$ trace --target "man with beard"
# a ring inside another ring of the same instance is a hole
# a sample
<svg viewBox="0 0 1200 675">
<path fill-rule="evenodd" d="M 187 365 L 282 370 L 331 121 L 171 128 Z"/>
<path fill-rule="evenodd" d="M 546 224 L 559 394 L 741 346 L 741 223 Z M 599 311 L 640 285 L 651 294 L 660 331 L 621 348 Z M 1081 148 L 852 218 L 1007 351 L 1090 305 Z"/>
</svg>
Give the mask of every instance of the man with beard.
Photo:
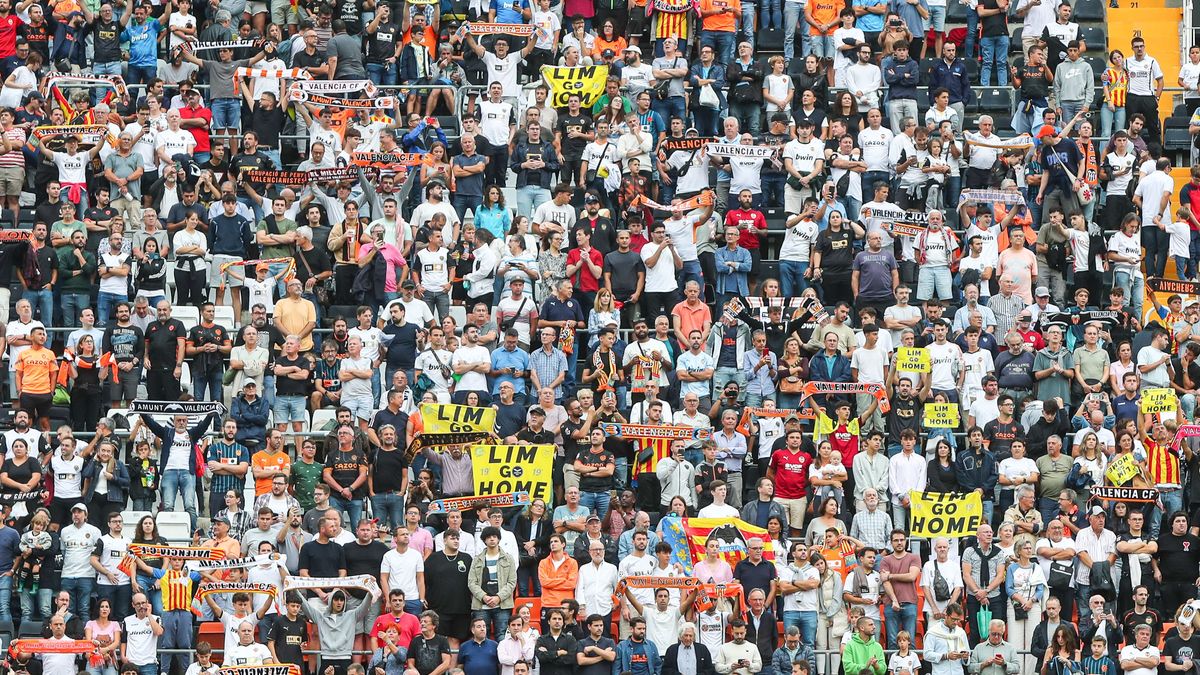
<svg viewBox="0 0 1200 675">
<path fill-rule="evenodd" d="M 471 595 L 468 589 L 468 579 L 473 557 L 460 550 L 462 532 L 456 528 L 445 531 L 443 538 L 443 548 L 431 554 L 424 562 L 426 576 L 438 581 L 426 586 L 426 599 L 429 609 L 438 613 L 441 618 L 438 633 L 448 638 L 452 649 L 457 649 L 470 633 L 471 613 Z"/>
<path fill-rule="evenodd" d="M 102 346 L 102 351 L 113 355 L 116 366 L 112 383 L 112 407 L 116 408 L 127 407 L 122 405 L 122 401 L 131 401 L 135 399 L 143 365 L 146 344 L 141 330 L 130 322 L 130 306 L 126 301 L 116 304 L 116 321 L 106 326 Z M 18 313 L 21 306 L 18 302 Z"/>
<path fill-rule="evenodd" d="M 186 329 L 182 322 L 171 317 L 171 304 L 164 299 L 159 301 L 157 308 L 157 320 L 149 324 L 145 332 L 146 351 L 147 395 L 150 400 L 175 400 L 179 398 L 181 370 L 185 351 Z"/>
<path fill-rule="evenodd" d="M 32 418 L 30 412 L 25 410 L 19 410 L 14 413 L 13 422 L 13 429 L 4 432 L 0 439 L 3 445 L 5 459 L 12 459 L 12 447 L 15 441 L 20 440 L 24 441 L 30 455 L 34 457 L 44 457 L 51 449 L 45 434 L 31 427 Z"/>
<path fill-rule="evenodd" d="M 211 485 L 209 505 L 209 514 L 214 517 L 223 507 L 226 492 L 241 492 L 245 482 L 245 477 L 250 468 L 251 452 L 237 440 L 238 424 L 232 419 L 227 419 L 223 424 L 221 437 L 208 445 L 205 454 L 207 472 L 211 477 Z"/>
</svg>

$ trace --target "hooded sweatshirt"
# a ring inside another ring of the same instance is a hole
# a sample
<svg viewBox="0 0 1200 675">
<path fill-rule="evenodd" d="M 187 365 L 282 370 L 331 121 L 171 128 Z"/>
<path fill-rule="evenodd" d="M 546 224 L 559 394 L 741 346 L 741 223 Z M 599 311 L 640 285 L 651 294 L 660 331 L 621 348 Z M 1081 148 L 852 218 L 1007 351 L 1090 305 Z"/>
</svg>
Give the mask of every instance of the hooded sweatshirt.
<svg viewBox="0 0 1200 675">
<path fill-rule="evenodd" d="M 1094 95 L 1094 89 L 1093 74 L 1090 66 L 1080 58 L 1073 61 L 1068 59 L 1061 62 L 1056 68 L 1053 86 L 1056 99 L 1061 102 L 1065 101 L 1078 102 L 1092 102 Z"/>
<path fill-rule="evenodd" d="M 873 657 L 877 660 L 873 668 L 876 675 L 884 675 L 886 661 L 882 646 L 872 638 L 868 641 L 863 639 L 857 631 L 847 644 L 843 653 L 843 666 L 846 673 L 859 673 L 862 669 L 867 668 L 869 661 Z"/>
</svg>

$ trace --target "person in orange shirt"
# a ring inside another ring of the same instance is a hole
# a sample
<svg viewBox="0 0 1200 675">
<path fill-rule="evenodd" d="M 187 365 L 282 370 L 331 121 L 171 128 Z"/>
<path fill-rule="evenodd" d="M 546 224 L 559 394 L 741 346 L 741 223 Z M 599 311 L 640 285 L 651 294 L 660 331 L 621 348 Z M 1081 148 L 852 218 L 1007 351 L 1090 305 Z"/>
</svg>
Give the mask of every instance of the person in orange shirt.
<svg viewBox="0 0 1200 675">
<path fill-rule="evenodd" d="M 43 327 L 37 326 L 32 329 L 29 336 L 33 346 L 19 354 L 15 365 L 16 387 L 19 393 L 18 402 L 19 409 L 26 410 L 36 419 L 44 431 L 49 431 L 49 416 L 58 368 L 57 358 L 52 350 L 46 348 L 47 334 Z"/>
<path fill-rule="evenodd" d="M 735 57 L 737 23 L 741 15 L 741 0 L 701 0 L 700 7 L 702 26 L 700 45 L 712 47 L 717 61 L 724 65 L 731 65 Z"/>
<path fill-rule="evenodd" d="M 272 428 L 268 433 L 267 440 L 267 447 L 253 454 L 251 458 L 251 468 L 255 482 L 255 491 L 256 497 L 270 492 L 273 478 L 277 475 L 287 477 L 290 472 L 291 460 L 284 448 L 282 432 Z"/>
<path fill-rule="evenodd" d="M 538 563 L 538 575 L 542 590 L 542 606 L 546 608 L 561 607 L 566 599 L 574 599 L 578 576 L 578 563 L 565 552 L 566 545 L 563 536 L 557 533 L 550 536 L 550 555 Z"/>
</svg>

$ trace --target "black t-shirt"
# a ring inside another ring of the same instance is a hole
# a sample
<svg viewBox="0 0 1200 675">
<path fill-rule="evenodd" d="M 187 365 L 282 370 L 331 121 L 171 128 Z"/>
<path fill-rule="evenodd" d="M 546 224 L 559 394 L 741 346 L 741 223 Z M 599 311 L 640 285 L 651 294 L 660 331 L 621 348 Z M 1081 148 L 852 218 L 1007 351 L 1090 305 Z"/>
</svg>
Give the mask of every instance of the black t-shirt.
<svg viewBox="0 0 1200 675">
<path fill-rule="evenodd" d="M 1169 530 L 1163 532 L 1158 540 L 1159 569 L 1161 570 L 1164 582 L 1195 583 L 1197 575 L 1197 569 L 1200 569 L 1200 539 L 1194 535 L 1186 533 L 1181 537 L 1174 536 Z"/>
<path fill-rule="evenodd" d="M 564 158 L 569 161 L 576 161 L 580 160 L 586 147 L 591 142 L 586 138 L 570 138 L 569 133 L 573 131 L 587 133 L 591 131 L 593 125 L 591 117 L 583 114 L 573 116 L 568 113 L 559 116 L 557 130 L 561 135 L 561 147 Z"/>
<path fill-rule="evenodd" d="M 37 460 L 31 455 L 26 458 L 25 462 L 20 465 L 16 464 L 13 459 L 9 459 L 5 460 L 0 468 L 0 473 L 6 474 L 9 479 L 16 482 L 24 484 L 30 481 L 35 473 L 42 474 L 42 468 Z M 37 449 L 29 449 L 35 451 Z"/>
<path fill-rule="evenodd" d="M 302 283 L 306 283 L 309 278 L 332 270 L 332 265 L 328 253 L 315 246 L 307 251 L 301 249 L 296 256 L 296 276 Z M 311 267 L 311 274 L 308 272 Z"/>
<path fill-rule="evenodd" d="M 210 344 L 223 345 L 231 340 L 227 330 L 222 326 L 215 323 L 209 326 L 199 324 L 193 327 L 188 337 L 188 341 L 197 348 Z M 199 372 L 210 372 L 222 367 L 224 362 L 224 356 L 219 350 L 212 352 L 201 352 L 192 357 L 193 363 L 192 368 Z"/>
<path fill-rule="evenodd" d="M 580 450 L 577 458 L 583 465 L 591 467 L 601 467 L 608 464 L 615 464 L 615 456 L 606 449 L 597 454 L 590 446 Z M 613 476 L 601 477 L 586 473 L 580 475 L 579 487 L 582 492 L 600 492 L 612 489 L 613 483 Z"/>
<path fill-rule="evenodd" d="M 361 18 L 361 11 L 357 0 L 341 0 L 338 6 L 337 18 L 340 18 L 346 25 L 347 34 L 351 36 L 356 36 L 362 33 L 363 29 Z"/>
<path fill-rule="evenodd" d="M 843 228 L 837 232 L 827 229 L 823 231 L 818 235 L 815 246 L 815 250 L 821 253 L 821 265 L 824 275 L 832 275 L 849 277 L 854 256 L 853 244 L 854 238 L 853 232 L 847 228 Z"/>
<path fill-rule="evenodd" d="M 389 549 L 386 545 L 375 539 L 365 546 L 359 544 L 357 540 L 342 546 L 344 557 L 346 562 L 347 576 L 364 575 L 377 576 L 381 569 L 383 559 Z M 355 598 L 366 598 L 366 591 L 357 589 L 348 589 L 348 593 Z"/>
<path fill-rule="evenodd" d="M 920 435 L 920 416 L 918 410 L 920 402 L 917 398 L 911 397 L 906 400 L 894 395 L 891 399 L 891 412 L 887 415 L 886 422 L 887 431 L 889 439 L 894 439 L 898 442 L 901 432 L 907 429 L 911 430 Z"/>
<path fill-rule="evenodd" d="M 470 613 L 471 596 L 467 588 L 467 579 L 469 570 L 472 564 L 472 557 L 459 551 L 452 560 L 442 550 L 431 554 L 425 561 L 425 573 L 429 579 L 435 579 L 436 583 L 426 584 L 426 599 L 430 609 L 437 612 L 442 616 L 464 616 Z"/>
<path fill-rule="evenodd" d="M 1193 664 L 1192 669 L 1185 671 L 1172 671 L 1183 673 L 1183 675 L 1196 675 L 1200 670 L 1197 665 L 1200 660 L 1200 636 L 1194 633 L 1190 639 L 1184 640 L 1176 634 L 1166 639 L 1162 655 L 1168 658 L 1170 662 L 1179 665 L 1185 660 L 1191 660 Z"/>
<path fill-rule="evenodd" d="M 26 41 L 29 45 L 31 52 L 36 52 L 40 54 L 44 60 L 48 60 L 49 54 L 49 40 L 52 34 L 50 24 L 44 21 L 40 26 L 35 26 L 29 23 L 21 25 L 18 32 Z"/>
<path fill-rule="evenodd" d="M 269 110 L 256 103 L 250 118 L 249 128 L 255 131 L 258 136 L 260 147 L 270 149 L 280 149 L 279 136 L 287 116 L 278 104 Z"/>
<path fill-rule="evenodd" d="M 348 489 L 358 478 L 360 471 L 359 467 L 367 464 L 367 459 L 361 452 L 354 450 L 347 452 L 337 449 L 333 449 L 327 453 L 325 467 L 332 470 L 331 476 L 334 482 Z M 360 486 L 352 491 L 354 498 L 359 499 L 366 495 L 367 484 L 365 480 Z"/>
<path fill-rule="evenodd" d="M 339 577 L 339 571 L 347 568 L 346 558 L 342 546 L 331 541 L 323 545 L 315 539 L 301 546 L 298 569 L 308 570 L 308 576 L 315 577 Z"/>
<path fill-rule="evenodd" d="M 982 37 L 995 37 L 1008 36 L 1007 19 L 1007 14 L 1004 10 L 988 16 L 981 17 Z M 996 10 L 999 9 L 998 0 L 982 0 L 979 4 L 979 8 Z"/>
<path fill-rule="evenodd" d="M 389 368 L 395 368 L 407 370 L 413 370 L 417 351 L 417 338 L 420 328 L 414 324 L 406 323 L 398 326 L 393 322 L 389 322 L 383 329 L 383 334 L 392 336 L 391 341 L 388 345 L 385 357 Z"/>
<path fill-rule="evenodd" d="M 524 443 L 532 445 L 554 445 L 555 434 L 543 428 L 541 431 L 535 431 L 528 427 L 519 430 L 516 435 L 517 439 Z"/>
<path fill-rule="evenodd" d="M 151 322 L 146 328 L 147 354 L 154 371 L 170 371 L 175 369 L 178 343 L 178 339 L 187 337 L 184 325 L 176 319 L 171 319 L 165 323 L 158 321 Z"/>
<path fill-rule="evenodd" d="M 309 392 L 311 379 L 311 365 L 308 359 L 300 354 L 296 359 L 289 359 L 281 354 L 276 359 L 276 366 L 296 366 L 310 371 L 310 377 L 302 380 L 293 379 L 288 376 L 276 376 L 276 392 L 278 396 L 305 396 Z"/>
<path fill-rule="evenodd" d="M 616 646 L 613 640 L 607 637 L 602 637 L 598 640 L 595 640 L 589 636 L 580 640 L 579 645 L 578 652 L 583 654 L 588 646 L 596 646 L 603 650 L 615 650 Z M 612 669 L 607 661 L 601 660 L 600 662 L 592 665 L 578 667 L 577 675 L 610 675 Z"/>
<path fill-rule="evenodd" d="M 381 23 L 374 34 L 369 34 L 367 40 L 366 63 L 381 64 L 388 58 L 394 57 L 396 53 L 396 43 L 402 32 L 400 26 L 394 23 Z"/>
<path fill-rule="evenodd" d="M 587 421 L 582 417 L 578 423 L 568 419 L 562 423 L 560 430 L 562 437 L 562 444 L 564 459 L 565 463 L 573 463 L 580 452 L 580 440 L 573 438 L 573 434 L 581 429 Z"/>
<path fill-rule="evenodd" d="M 373 486 L 376 494 L 399 491 L 403 483 L 403 478 L 408 470 L 408 465 L 404 458 L 403 449 L 387 451 L 380 450 L 375 452 L 372 461 L 374 472 Z M 376 422 L 380 421 L 380 415 L 390 414 L 386 407 L 376 415 Z M 404 430 L 403 426 L 397 427 L 398 437 L 402 439 Z M 407 417 L 405 413 L 401 412 L 397 415 Z M 377 424 L 375 428 L 380 428 Z"/>
<path fill-rule="evenodd" d="M 996 455 L 998 462 L 1002 457 L 1002 452 L 1005 459 L 1009 456 L 1012 441 L 1025 438 L 1024 430 L 1015 417 L 1010 423 L 1004 423 L 997 419 L 988 422 L 984 429 L 984 438 L 989 441 L 988 449 Z"/>
<path fill-rule="evenodd" d="M 515 435 L 524 427 L 526 416 L 526 407 L 516 402 L 505 404 L 497 398 L 494 403 L 497 412 L 496 423 L 496 434 L 501 438 Z"/>
<path fill-rule="evenodd" d="M 408 657 L 414 661 L 415 668 L 420 675 L 429 675 L 442 664 L 443 655 L 450 655 L 450 647 L 446 637 L 439 635 L 427 639 L 421 633 L 412 638 L 408 653 Z"/>
<path fill-rule="evenodd" d="M 120 38 L 122 31 L 121 25 L 115 20 L 106 23 L 98 18 L 93 25 L 94 47 L 94 62 L 99 63 L 108 63 L 119 62 L 123 60 L 120 45 Z"/>
<path fill-rule="evenodd" d="M 315 54 L 309 55 L 304 49 L 292 57 L 292 66 L 298 68 L 320 67 L 325 63 L 326 57 L 318 50 Z"/>
<path fill-rule="evenodd" d="M 637 289 L 638 272 L 645 272 L 645 265 L 639 254 L 631 250 L 623 253 L 615 249 L 604 256 L 603 267 L 604 273 L 611 274 L 613 294 L 619 298 L 629 298 Z"/>
<path fill-rule="evenodd" d="M 302 614 L 294 621 L 290 619 L 284 614 L 280 614 L 272 626 L 268 639 L 274 643 L 274 650 L 282 663 L 300 663 L 303 658 L 302 645 L 308 638 L 307 620 Z"/>
<path fill-rule="evenodd" d="M 274 168 L 270 160 L 259 151 L 253 154 L 240 153 L 232 158 L 230 162 L 230 178 L 237 179 L 242 171 L 261 170 L 266 170 Z M 249 184 L 258 194 L 262 195 L 264 191 L 264 183 L 250 181 L 247 176 L 243 181 L 237 181 L 237 194 L 244 197 L 248 196 L 244 185 Z"/>
<path fill-rule="evenodd" d="M 1132 610 L 1125 613 L 1121 620 L 1122 629 L 1127 644 L 1133 644 L 1135 639 L 1134 633 L 1137 626 L 1144 624 L 1148 625 L 1152 631 L 1150 644 L 1157 645 L 1162 629 L 1162 621 L 1159 614 L 1156 610 L 1147 607 L 1145 614 L 1139 614 Z M 1118 542 L 1129 540 L 1128 534 L 1118 538 Z"/>
</svg>

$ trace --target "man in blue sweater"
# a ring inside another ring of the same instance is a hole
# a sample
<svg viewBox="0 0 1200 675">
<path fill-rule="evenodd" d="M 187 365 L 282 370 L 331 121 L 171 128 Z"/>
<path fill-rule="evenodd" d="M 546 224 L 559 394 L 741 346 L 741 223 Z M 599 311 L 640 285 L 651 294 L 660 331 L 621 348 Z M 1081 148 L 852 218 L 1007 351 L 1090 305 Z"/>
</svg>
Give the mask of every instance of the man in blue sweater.
<svg viewBox="0 0 1200 675">
<path fill-rule="evenodd" d="M 227 263 L 241 263 L 247 249 L 253 242 L 252 226 L 248 219 L 237 213 L 238 202 L 235 194 L 227 193 L 222 198 L 222 212 L 211 219 L 207 235 L 208 250 L 213 256 L 210 266 L 209 282 L 210 286 L 216 287 L 216 304 L 223 304 L 225 288 L 227 284 L 231 289 L 232 303 L 235 318 L 241 316 L 241 295 L 240 288 L 243 284 L 243 278 L 223 273 L 220 268 Z"/>
<path fill-rule="evenodd" d="M 463 670 L 465 675 L 495 675 L 499 670 L 499 664 L 497 650 L 499 644 L 495 641 L 487 638 L 487 621 L 482 618 L 474 618 L 471 624 L 472 639 L 462 643 L 459 647 L 458 658 L 459 665 Z"/>
<path fill-rule="evenodd" d="M 919 119 L 916 98 L 916 89 L 919 82 L 919 68 L 917 62 L 909 57 L 909 44 L 905 41 L 899 41 L 894 46 L 894 54 L 883 59 L 880 66 L 883 74 L 883 78 L 889 88 L 886 105 L 890 128 L 896 133 L 900 128 L 901 120 L 906 117 Z"/>
</svg>

